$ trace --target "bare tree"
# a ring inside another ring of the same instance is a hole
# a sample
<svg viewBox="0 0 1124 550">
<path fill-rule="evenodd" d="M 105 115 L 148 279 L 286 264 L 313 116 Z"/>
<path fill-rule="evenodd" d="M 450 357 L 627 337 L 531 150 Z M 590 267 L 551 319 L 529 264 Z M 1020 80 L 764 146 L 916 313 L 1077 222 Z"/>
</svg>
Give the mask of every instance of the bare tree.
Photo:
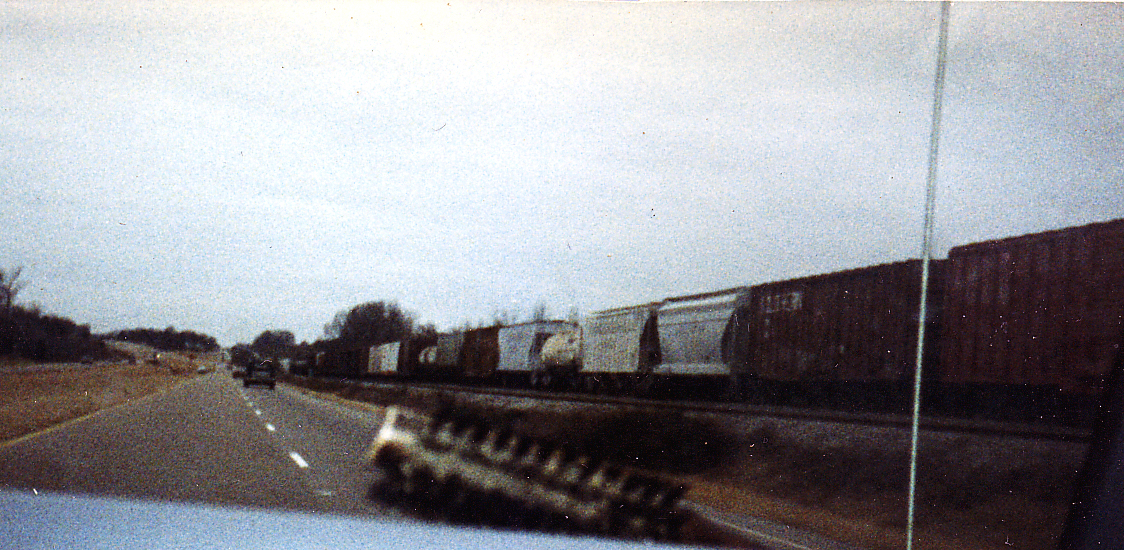
<svg viewBox="0 0 1124 550">
<path fill-rule="evenodd" d="M 497 310 L 499 309 L 493 311 L 491 323 L 489 323 L 482 321 L 480 324 L 481 327 L 488 326 L 508 326 L 513 324 L 518 319 L 507 310 Z"/>
<path fill-rule="evenodd" d="M 433 323 L 428 323 L 415 327 L 413 335 L 424 338 L 436 338 L 438 334 L 437 326 Z"/>
<path fill-rule="evenodd" d="M 19 279 L 22 272 L 22 266 L 8 270 L 0 269 L 0 305 L 4 310 L 8 310 L 13 305 L 18 294 L 24 285 Z"/>
<path fill-rule="evenodd" d="M 547 315 L 548 311 L 546 303 L 541 301 L 536 304 L 532 310 L 530 321 L 539 322 L 548 320 Z"/>
<path fill-rule="evenodd" d="M 574 323 L 580 323 L 581 317 L 577 306 L 572 306 L 569 311 L 567 317 L 567 321 Z"/>
</svg>

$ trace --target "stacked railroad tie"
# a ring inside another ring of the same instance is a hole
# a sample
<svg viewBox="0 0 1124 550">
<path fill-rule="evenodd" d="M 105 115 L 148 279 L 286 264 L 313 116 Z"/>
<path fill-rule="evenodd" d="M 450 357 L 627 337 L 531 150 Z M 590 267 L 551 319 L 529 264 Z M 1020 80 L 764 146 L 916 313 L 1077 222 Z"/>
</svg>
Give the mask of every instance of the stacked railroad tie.
<svg viewBox="0 0 1124 550">
<path fill-rule="evenodd" d="M 592 534 L 628 538 L 676 540 L 686 516 L 677 503 L 686 488 L 682 485 L 620 467 L 555 444 L 548 444 L 518 435 L 508 428 L 491 426 L 479 418 L 446 409 L 430 417 L 391 406 L 368 454 L 370 464 L 383 473 L 382 478 L 371 488 L 370 497 L 418 515 L 455 522 L 556 532 Z"/>
</svg>

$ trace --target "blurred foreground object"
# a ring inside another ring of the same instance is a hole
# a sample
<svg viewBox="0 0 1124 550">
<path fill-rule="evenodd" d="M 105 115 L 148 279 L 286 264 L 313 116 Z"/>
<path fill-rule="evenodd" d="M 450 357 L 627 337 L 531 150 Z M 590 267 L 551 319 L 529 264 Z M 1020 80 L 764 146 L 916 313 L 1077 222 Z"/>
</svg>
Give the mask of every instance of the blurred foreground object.
<svg viewBox="0 0 1124 550">
<path fill-rule="evenodd" d="M 452 521 L 555 532 L 582 533 L 641 539 L 676 540 L 686 515 L 677 504 L 686 487 L 674 482 L 635 472 L 562 446 L 540 442 L 517 434 L 507 428 L 490 426 L 481 419 L 447 409 L 431 417 L 391 406 L 379 432 L 369 450 L 369 463 L 385 476 L 371 488 L 370 498 L 393 504 L 415 514 Z"/>
</svg>

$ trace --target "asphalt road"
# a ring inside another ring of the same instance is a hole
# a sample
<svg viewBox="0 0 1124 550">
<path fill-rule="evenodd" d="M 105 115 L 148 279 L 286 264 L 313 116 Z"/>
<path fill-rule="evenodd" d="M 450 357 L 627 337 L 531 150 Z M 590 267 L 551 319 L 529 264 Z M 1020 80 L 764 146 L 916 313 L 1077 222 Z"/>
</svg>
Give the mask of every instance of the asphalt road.
<svg viewBox="0 0 1124 550">
<path fill-rule="evenodd" d="M 373 504 L 364 496 L 377 474 L 366 469 L 362 457 L 382 421 L 382 412 L 312 397 L 280 383 L 274 391 L 258 387 L 244 388 L 223 371 L 193 380 L 162 393 L 144 398 L 0 446 L 0 548 L 250 549 L 459 548 L 468 550 L 494 548 L 627 550 L 665 548 L 648 542 L 485 530 L 401 520 L 402 513 Z"/>
<path fill-rule="evenodd" d="M 214 513 L 190 509 L 162 509 L 146 503 L 191 503 L 227 507 L 233 515 L 262 509 L 311 512 L 280 519 L 308 523 L 313 530 L 335 525 L 330 518 L 382 516 L 400 518 L 404 514 L 369 501 L 365 495 L 378 474 L 367 469 L 362 458 L 382 422 L 382 410 L 313 397 L 281 383 L 273 390 L 257 387 L 245 388 L 223 370 L 185 383 L 164 392 L 133 401 L 0 446 L 0 499 L 13 507 L 5 514 L 44 515 L 43 506 L 64 507 L 58 521 L 67 516 L 66 507 L 95 506 L 107 519 L 127 523 L 148 517 L 153 510 L 162 513 L 160 522 L 170 522 L 184 514 Z M 695 529 L 698 541 L 711 544 L 797 549 L 843 548 L 820 539 L 810 545 L 794 537 L 785 526 L 768 525 L 752 518 L 725 518 L 713 511 L 695 511 L 715 518 Z M 378 532 L 397 529 L 422 529 L 404 540 L 431 544 L 452 532 L 419 522 L 378 522 Z M 567 540 L 566 546 L 582 541 L 619 548 L 634 546 L 614 539 L 558 539 L 545 539 L 550 547 Z M 45 494 L 81 495 L 72 501 L 19 500 Z M 118 504 L 86 503 L 85 497 L 125 497 Z M 240 532 L 245 521 L 238 520 L 221 533 L 228 543 L 232 532 Z M 6 533 L 0 528 L 0 547 L 7 536 L 28 537 L 26 533 Z M 38 532 L 57 522 L 53 519 L 33 528 Z M 196 529 L 195 536 L 212 536 Z"/>
<path fill-rule="evenodd" d="M 311 397 L 281 383 L 273 391 L 256 386 L 246 389 L 222 371 L 188 382 L 173 389 L 119 406 L 0 447 L 0 488 L 37 492 L 43 491 L 320 512 L 354 515 L 382 515 L 388 512 L 364 498 L 375 474 L 365 469 L 362 456 L 378 428 L 381 414 Z"/>
</svg>

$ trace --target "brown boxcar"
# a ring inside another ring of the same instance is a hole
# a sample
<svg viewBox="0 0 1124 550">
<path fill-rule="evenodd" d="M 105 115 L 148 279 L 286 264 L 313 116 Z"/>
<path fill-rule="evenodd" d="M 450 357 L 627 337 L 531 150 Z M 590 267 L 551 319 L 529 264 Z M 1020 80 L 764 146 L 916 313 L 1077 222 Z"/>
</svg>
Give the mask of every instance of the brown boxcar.
<svg viewBox="0 0 1124 550">
<path fill-rule="evenodd" d="M 756 379 L 786 382 L 811 381 L 842 382 L 899 382 L 912 379 L 916 360 L 921 268 L 921 260 L 911 260 L 753 286 L 747 322 L 739 323 L 747 332 L 748 357 L 743 367 Z M 935 261 L 930 264 L 929 326 L 927 334 L 936 337 L 932 330 L 939 313 L 933 306 L 940 303 L 940 291 L 941 262 Z M 935 346 L 927 343 L 926 350 L 936 350 Z"/>
<path fill-rule="evenodd" d="M 941 354 L 941 381 L 953 385 L 1006 385 L 1050 387 L 1074 395 L 1099 393 L 1121 339 L 1124 310 L 1124 219 L 960 246 L 950 250 L 946 272 L 944 336 Z"/>
<path fill-rule="evenodd" d="M 499 363 L 499 346 L 498 335 L 501 327 L 495 326 L 465 331 L 463 344 L 460 350 L 460 358 L 459 365 L 463 376 L 470 378 L 488 378 L 494 374 Z"/>
<path fill-rule="evenodd" d="M 315 363 L 315 374 L 323 376 L 352 377 L 365 376 L 369 359 L 370 346 L 353 345 L 343 346 L 336 345 L 317 353 Z"/>
<path fill-rule="evenodd" d="M 401 341 L 398 358 L 399 360 L 397 368 L 399 374 L 403 376 L 416 376 L 423 373 L 421 357 L 424 350 L 437 345 L 437 337 L 433 335 L 413 335 Z"/>
</svg>

